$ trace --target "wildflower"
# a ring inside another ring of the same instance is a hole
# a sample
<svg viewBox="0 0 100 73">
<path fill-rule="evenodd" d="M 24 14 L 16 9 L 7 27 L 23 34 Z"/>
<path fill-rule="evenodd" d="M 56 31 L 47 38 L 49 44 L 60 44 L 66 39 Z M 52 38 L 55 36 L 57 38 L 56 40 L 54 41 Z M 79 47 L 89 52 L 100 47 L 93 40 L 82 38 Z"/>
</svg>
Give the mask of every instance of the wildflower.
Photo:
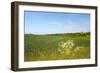
<svg viewBox="0 0 100 73">
<path fill-rule="evenodd" d="M 59 45 L 59 47 L 58 51 L 61 53 L 66 52 L 68 54 L 70 54 L 71 50 L 75 45 L 73 41 L 74 40 L 68 40 L 65 42 L 61 42 L 57 45 Z"/>
<path fill-rule="evenodd" d="M 73 54 L 71 53 L 81 51 L 79 50 L 84 47 L 79 46 L 76 46 L 73 40 L 68 40 L 64 42 L 63 41 L 59 43 L 58 42 L 59 49 L 58 47 L 58 52 L 62 53 L 66 53 L 68 55 Z"/>
<path fill-rule="evenodd" d="M 77 46 L 74 50 L 74 52 L 76 52 L 80 51 L 80 49 L 84 48 L 82 47 Z"/>
</svg>

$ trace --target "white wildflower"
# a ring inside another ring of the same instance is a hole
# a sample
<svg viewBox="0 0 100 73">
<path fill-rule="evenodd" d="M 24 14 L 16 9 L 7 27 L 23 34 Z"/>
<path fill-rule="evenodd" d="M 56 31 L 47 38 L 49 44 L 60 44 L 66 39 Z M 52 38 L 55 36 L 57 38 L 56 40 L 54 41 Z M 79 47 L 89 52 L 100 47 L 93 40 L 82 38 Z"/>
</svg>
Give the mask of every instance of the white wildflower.
<svg viewBox="0 0 100 73">
<path fill-rule="evenodd" d="M 59 45 L 59 52 L 66 52 L 68 55 L 71 51 L 71 50 L 75 45 L 73 41 L 74 40 L 68 40 L 65 42 L 60 42 Z"/>
<path fill-rule="evenodd" d="M 74 52 L 76 52 L 80 51 L 80 49 L 84 48 L 82 47 L 77 46 L 74 50 Z"/>
</svg>

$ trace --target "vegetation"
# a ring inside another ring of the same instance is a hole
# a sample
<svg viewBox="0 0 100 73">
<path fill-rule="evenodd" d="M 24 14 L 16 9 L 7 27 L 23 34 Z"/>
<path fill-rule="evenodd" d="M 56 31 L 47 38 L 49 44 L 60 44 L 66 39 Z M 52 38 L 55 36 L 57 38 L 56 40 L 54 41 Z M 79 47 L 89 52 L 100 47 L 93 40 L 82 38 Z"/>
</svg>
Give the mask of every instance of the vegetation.
<svg viewBox="0 0 100 73">
<path fill-rule="evenodd" d="M 25 43 L 24 60 L 27 61 L 37 61 L 52 60 L 62 60 L 77 59 L 83 59 L 90 58 L 90 32 L 84 32 L 86 33 L 81 32 L 79 33 L 71 33 L 55 34 L 39 35 L 29 34 L 25 34 Z"/>
</svg>

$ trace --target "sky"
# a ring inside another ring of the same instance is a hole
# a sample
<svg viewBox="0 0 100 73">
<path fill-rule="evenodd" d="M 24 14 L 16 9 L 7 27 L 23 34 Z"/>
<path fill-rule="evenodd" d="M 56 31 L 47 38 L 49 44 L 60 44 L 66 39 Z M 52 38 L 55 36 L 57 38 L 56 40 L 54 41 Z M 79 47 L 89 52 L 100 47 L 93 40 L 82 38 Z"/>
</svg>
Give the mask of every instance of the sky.
<svg viewBox="0 0 100 73">
<path fill-rule="evenodd" d="M 24 20 L 25 30 L 25 34 L 48 34 L 63 33 L 68 33 L 83 32 L 89 32 L 90 30 L 90 14 L 78 13 L 72 13 L 56 12 L 44 12 L 40 11 L 42 12 L 36 11 L 24 11 Z"/>
</svg>

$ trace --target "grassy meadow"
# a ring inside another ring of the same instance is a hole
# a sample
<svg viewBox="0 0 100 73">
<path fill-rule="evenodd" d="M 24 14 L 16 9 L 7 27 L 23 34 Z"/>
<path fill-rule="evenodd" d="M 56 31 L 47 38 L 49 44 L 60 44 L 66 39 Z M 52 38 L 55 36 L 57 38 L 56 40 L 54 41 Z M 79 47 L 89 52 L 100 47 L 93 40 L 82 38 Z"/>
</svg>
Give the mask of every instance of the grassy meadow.
<svg viewBox="0 0 100 73">
<path fill-rule="evenodd" d="M 50 60 L 64 60 L 79 59 L 85 59 L 90 58 L 90 32 L 82 32 L 78 33 L 69 33 L 55 34 L 39 35 L 29 34 L 25 34 L 24 37 L 24 42 L 25 46 L 23 47 L 25 47 L 24 56 L 24 61 L 43 61 L 47 60 L 45 61 Z"/>
</svg>

